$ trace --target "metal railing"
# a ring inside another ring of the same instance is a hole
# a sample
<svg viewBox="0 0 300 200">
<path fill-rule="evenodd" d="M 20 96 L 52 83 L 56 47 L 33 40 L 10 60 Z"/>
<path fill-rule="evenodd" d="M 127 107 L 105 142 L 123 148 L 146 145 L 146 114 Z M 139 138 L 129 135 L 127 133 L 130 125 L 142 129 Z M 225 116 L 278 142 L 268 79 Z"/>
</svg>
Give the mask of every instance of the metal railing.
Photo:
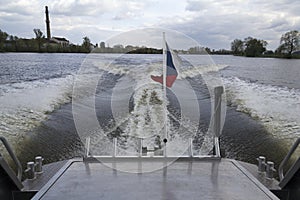
<svg viewBox="0 0 300 200">
<path fill-rule="evenodd" d="M 172 158 L 175 156 L 170 156 L 166 154 L 164 154 L 163 148 L 166 148 L 166 144 L 162 149 L 154 147 L 154 149 L 147 149 L 149 148 L 143 146 L 143 138 L 138 138 L 138 145 L 137 149 L 138 149 L 137 155 L 125 156 L 127 155 L 118 155 L 118 139 L 115 137 L 112 142 L 112 153 L 109 155 L 92 155 L 90 151 L 91 136 L 90 138 L 90 136 L 86 138 L 85 145 L 85 152 L 83 157 L 84 159 L 91 158 L 126 158 L 126 157 L 130 158 L 137 157 L 142 157 L 146 158 L 148 157 L 155 158 L 153 157 L 161 158 L 165 157 L 166 158 Z M 189 145 L 187 151 L 188 155 L 181 155 L 178 157 L 184 157 L 189 158 L 187 157 L 194 158 L 221 158 L 220 156 L 216 154 L 212 155 L 195 155 L 193 149 L 193 138 L 191 138 L 187 141 L 189 141 Z M 215 147 L 213 148 L 219 148 L 219 144 L 218 143 L 214 143 Z M 153 153 L 151 155 L 147 154 L 149 153 Z"/>
<path fill-rule="evenodd" d="M 2 136 L 0 136 L 0 139 L 8 152 L 12 159 L 15 163 L 17 167 L 17 177 L 19 180 L 20 182 L 22 178 L 22 167 L 20 162 L 13 152 L 12 149 L 6 139 Z"/>
<path fill-rule="evenodd" d="M 214 88 L 214 92 L 215 96 L 214 101 L 214 114 L 213 112 L 214 118 L 214 124 L 213 128 L 214 132 L 214 146 L 215 154 L 217 157 L 221 157 L 220 149 L 219 138 L 221 134 L 221 119 L 222 95 L 224 91 L 224 90 L 223 86 L 219 86 Z"/>
<path fill-rule="evenodd" d="M 297 148 L 300 142 L 300 138 L 299 137 L 291 148 L 288 153 L 285 157 L 283 161 L 281 163 L 279 167 L 279 175 L 280 181 L 282 181 L 284 177 L 283 170 L 284 167 L 287 163 L 290 158 Z"/>
<path fill-rule="evenodd" d="M 219 138 L 221 134 L 221 123 L 222 101 L 222 97 L 224 90 L 223 86 L 219 86 L 214 88 L 214 102 L 213 121 L 213 125 L 212 129 L 213 135 L 213 152 L 214 152 L 212 157 L 221 158 L 220 147 Z M 146 152 L 154 152 L 154 155 L 158 155 L 159 158 L 160 154 L 161 153 L 155 154 L 155 153 L 157 149 L 152 150 L 148 150 L 147 147 L 143 147 L 143 140 L 142 138 L 138 138 L 138 157 L 142 157 L 148 153 Z M 85 145 L 85 151 L 84 158 L 93 157 L 99 157 L 90 155 L 90 145 L 91 139 L 89 136 L 86 138 Z M 113 146 L 112 153 L 111 157 L 121 157 L 123 156 L 118 156 L 117 149 L 117 138 L 113 138 L 113 142 L 112 140 Z M 188 153 L 188 157 L 196 157 L 193 152 L 193 138 L 190 138 L 189 141 Z M 167 143 L 165 142 L 164 141 L 163 154 L 164 157 L 168 157 L 166 149 L 167 149 Z M 209 157 L 207 156 L 200 156 L 203 157 Z"/>
</svg>

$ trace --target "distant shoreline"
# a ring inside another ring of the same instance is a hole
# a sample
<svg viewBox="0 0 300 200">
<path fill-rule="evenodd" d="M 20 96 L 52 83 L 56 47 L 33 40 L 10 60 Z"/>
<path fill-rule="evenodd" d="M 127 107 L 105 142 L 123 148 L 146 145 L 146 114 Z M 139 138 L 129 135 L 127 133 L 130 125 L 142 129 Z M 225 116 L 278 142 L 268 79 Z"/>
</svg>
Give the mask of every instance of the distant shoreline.
<svg viewBox="0 0 300 200">
<path fill-rule="evenodd" d="M 22 53 L 28 53 L 47 54 L 162 54 L 162 51 L 150 52 L 143 52 L 145 51 L 139 52 L 45 52 L 27 51 L 20 51 L 16 52 L 12 51 L 8 51 L 4 52 L 0 52 L 0 54 L 13 53 L 17 53 L 15 54 Z M 198 53 L 200 54 L 192 53 L 177 53 L 180 55 L 228 55 L 240 57 L 255 58 L 269 58 L 288 59 L 300 59 L 300 55 L 294 55 L 290 56 L 284 55 L 263 55 L 251 57 L 242 55 L 235 55 L 226 53 L 222 54 L 218 53 Z"/>
<path fill-rule="evenodd" d="M 234 55 L 232 54 L 233 56 L 237 56 L 251 58 L 271 58 L 286 59 L 300 59 L 300 55 L 290 55 L 292 56 L 286 55 L 275 55 L 277 54 L 265 55 L 255 56 L 251 57 L 251 56 L 238 55 Z"/>
</svg>

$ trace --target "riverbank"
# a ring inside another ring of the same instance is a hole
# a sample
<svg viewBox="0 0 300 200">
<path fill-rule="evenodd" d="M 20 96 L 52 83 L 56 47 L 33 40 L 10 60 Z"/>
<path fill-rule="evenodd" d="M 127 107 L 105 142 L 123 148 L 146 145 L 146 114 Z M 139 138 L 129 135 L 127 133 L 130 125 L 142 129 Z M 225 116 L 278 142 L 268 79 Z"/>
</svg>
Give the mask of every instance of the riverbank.
<svg viewBox="0 0 300 200">
<path fill-rule="evenodd" d="M 239 55 L 234 55 L 232 54 L 230 55 L 243 57 L 256 58 L 271 58 L 286 59 L 300 59 L 300 55 L 292 55 L 276 54 L 266 54 L 258 56 L 252 56 L 254 57 L 249 56 Z"/>
</svg>

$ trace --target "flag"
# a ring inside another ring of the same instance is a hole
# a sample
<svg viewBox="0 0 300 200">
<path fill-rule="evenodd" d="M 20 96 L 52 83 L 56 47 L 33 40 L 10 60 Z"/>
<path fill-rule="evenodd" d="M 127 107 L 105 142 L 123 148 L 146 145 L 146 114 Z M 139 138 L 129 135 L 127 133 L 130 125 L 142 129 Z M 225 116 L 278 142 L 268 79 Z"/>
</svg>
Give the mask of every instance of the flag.
<svg viewBox="0 0 300 200">
<path fill-rule="evenodd" d="M 165 43 L 166 47 L 166 55 L 165 53 L 166 59 L 166 86 L 170 88 L 172 86 L 176 79 L 178 74 L 175 65 L 178 65 L 180 62 L 179 57 L 171 50 L 170 50 L 168 45 L 166 41 Z M 153 75 L 151 76 L 152 80 L 153 80 L 162 84 L 163 84 L 163 75 L 159 76 L 153 76 Z"/>
</svg>

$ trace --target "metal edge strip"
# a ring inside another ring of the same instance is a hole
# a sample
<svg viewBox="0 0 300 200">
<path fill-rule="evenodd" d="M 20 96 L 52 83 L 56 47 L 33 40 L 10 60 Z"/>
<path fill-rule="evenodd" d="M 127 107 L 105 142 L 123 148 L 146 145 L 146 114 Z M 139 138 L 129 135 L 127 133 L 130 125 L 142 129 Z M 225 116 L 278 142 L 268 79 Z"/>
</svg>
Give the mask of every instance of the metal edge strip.
<svg viewBox="0 0 300 200">
<path fill-rule="evenodd" d="M 268 189 L 260 182 L 246 169 L 239 163 L 238 162 L 238 161 L 230 159 L 226 159 L 231 162 L 246 176 L 262 191 L 271 199 L 274 200 L 280 200 L 279 198 Z"/>
<path fill-rule="evenodd" d="M 37 200 L 42 198 L 47 192 L 57 181 L 65 172 L 74 162 L 82 162 L 82 159 L 72 159 L 65 163 L 65 164 L 49 181 L 36 193 L 32 199 L 33 200 Z"/>
</svg>

